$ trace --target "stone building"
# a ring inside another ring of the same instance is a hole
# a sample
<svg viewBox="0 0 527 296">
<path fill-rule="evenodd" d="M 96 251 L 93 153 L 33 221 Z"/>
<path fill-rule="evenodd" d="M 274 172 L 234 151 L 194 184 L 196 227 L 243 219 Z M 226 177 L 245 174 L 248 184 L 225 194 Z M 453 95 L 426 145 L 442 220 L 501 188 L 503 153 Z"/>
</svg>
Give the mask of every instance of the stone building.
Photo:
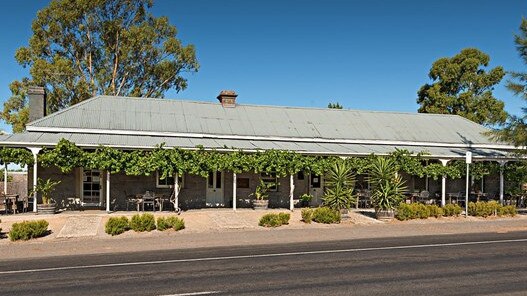
<svg viewBox="0 0 527 296">
<path fill-rule="evenodd" d="M 98 96 L 45 117 L 45 91 L 41 88 L 33 88 L 29 90 L 31 120 L 24 133 L 9 135 L 0 139 L 0 144 L 7 147 L 24 147 L 30 149 L 36 157 L 42 147 L 52 147 L 64 138 L 84 149 L 92 149 L 102 145 L 128 150 L 151 149 L 162 143 L 167 147 L 194 149 L 198 146 L 227 152 L 240 149 L 248 153 L 267 149 L 287 150 L 310 155 L 335 155 L 343 157 L 360 157 L 372 154 L 388 154 L 397 148 L 415 152 L 427 152 L 427 158 L 445 165 L 450 161 L 464 158 L 467 151 L 471 152 L 475 161 L 496 161 L 502 165 L 515 159 L 511 153 L 515 147 L 490 141 L 484 134 L 486 128 L 459 116 L 449 115 L 328 109 L 253 105 L 239 104 L 234 91 L 222 91 L 218 97 L 219 103 L 196 101 Z M 270 207 L 290 207 L 292 200 L 307 192 L 314 196 L 313 204 L 319 203 L 324 189 L 324 177 L 300 173 L 292 177 L 279 178 L 275 176 L 250 173 L 237 174 L 235 179 L 233 172 L 210 172 L 208 178 L 190 175 L 178 176 L 179 202 L 182 208 L 250 206 L 250 196 L 261 179 L 276 184 L 270 195 Z M 62 180 L 55 193 L 58 200 L 78 199 L 83 205 L 110 209 L 110 203 L 121 209 L 126 208 L 127 197 L 147 191 L 170 195 L 176 182 L 174 178 L 161 179 L 157 174 L 139 177 L 77 168 L 73 172 L 65 174 L 54 168 L 36 166 L 29 169 L 29 187 L 34 181 L 33 176 Z M 464 180 L 429 180 L 405 175 L 411 190 L 425 190 L 440 197 L 444 204 L 450 193 L 464 190 Z M 503 176 L 489 176 L 484 182 L 485 191 L 503 200 Z"/>
</svg>

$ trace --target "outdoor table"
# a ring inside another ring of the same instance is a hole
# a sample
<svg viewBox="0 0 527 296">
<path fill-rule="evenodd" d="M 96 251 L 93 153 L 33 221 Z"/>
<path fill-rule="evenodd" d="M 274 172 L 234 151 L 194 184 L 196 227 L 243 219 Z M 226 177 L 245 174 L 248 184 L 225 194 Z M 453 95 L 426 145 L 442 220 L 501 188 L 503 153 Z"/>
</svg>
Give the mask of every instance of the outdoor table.
<svg viewBox="0 0 527 296">
<path fill-rule="evenodd" d="M 159 205 L 159 210 L 162 211 L 163 211 L 163 206 L 166 201 L 170 199 L 167 196 L 163 195 L 155 195 L 155 199 Z"/>
<path fill-rule="evenodd" d="M 19 197 L 18 194 L 4 194 L 5 202 L 5 214 L 8 214 L 8 206 L 11 205 L 11 207 L 16 206 L 18 198 Z M 12 208 L 14 214 L 16 213 L 16 209 Z"/>
</svg>

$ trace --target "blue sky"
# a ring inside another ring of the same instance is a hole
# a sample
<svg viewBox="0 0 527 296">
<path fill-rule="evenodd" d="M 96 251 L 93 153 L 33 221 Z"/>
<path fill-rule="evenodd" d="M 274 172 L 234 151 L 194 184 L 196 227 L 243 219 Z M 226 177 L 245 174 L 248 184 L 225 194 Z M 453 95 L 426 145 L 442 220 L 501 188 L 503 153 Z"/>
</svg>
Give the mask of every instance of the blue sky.
<svg viewBox="0 0 527 296">
<path fill-rule="evenodd" d="M 501 65 L 508 70 L 527 71 L 515 51 L 512 35 L 517 32 L 522 16 L 527 16 L 527 1 L 513 0 L 491 1 L 487 0 L 471 1 L 407 1 L 281 0 L 243 1 L 239 0 L 207 1 L 202 0 L 188 1 L 156 0 L 153 11 L 155 15 L 166 15 L 179 30 L 179 37 L 186 43 L 194 43 L 201 67 L 199 72 L 188 76 L 189 87 L 180 93 L 168 92 L 165 97 L 198 100 L 213 101 L 221 89 L 233 89 L 239 93 L 238 101 L 242 103 L 318 107 L 324 107 L 330 102 L 338 101 L 347 108 L 413 112 L 417 110 L 416 93 L 420 86 L 429 81 L 427 74 L 432 63 L 440 57 L 456 55 L 462 48 L 477 47 L 491 56 L 491 66 Z M 18 0 L 3 2 L 0 14 L 3 24 L 0 28 L 0 56 L 0 101 L 5 101 L 10 94 L 7 84 L 26 75 L 27 70 L 15 63 L 13 55 L 17 47 L 26 45 L 31 32 L 31 23 L 37 11 L 46 5 L 47 1 Z M 518 115 L 523 102 L 505 89 L 502 83 L 495 91 L 495 96 L 505 101 L 507 111 Z M 0 129 L 11 130 L 5 123 L 0 123 Z"/>
</svg>

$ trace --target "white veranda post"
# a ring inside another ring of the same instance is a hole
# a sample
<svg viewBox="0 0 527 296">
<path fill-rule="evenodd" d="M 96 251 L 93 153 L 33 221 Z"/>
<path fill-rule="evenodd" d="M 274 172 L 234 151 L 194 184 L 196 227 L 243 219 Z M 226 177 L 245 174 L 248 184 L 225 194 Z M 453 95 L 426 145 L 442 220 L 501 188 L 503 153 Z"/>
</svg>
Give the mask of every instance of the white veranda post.
<svg viewBox="0 0 527 296">
<path fill-rule="evenodd" d="M 179 190 L 180 192 L 179 183 L 179 176 L 177 172 L 176 171 L 174 178 L 174 209 L 176 212 L 179 207 Z"/>
<path fill-rule="evenodd" d="M 446 202 L 446 175 L 442 175 L 442 183 L 441 200 L 441 206 L 445 206 Z M 441 162 L 443 166 L 447 166 L 447 165 L 450 160 L 446 159 L 440 159 L 440 163 Z"/>
<path fill-rule="evenodd" d="M 235 212 L 237 208 L 237 191 L 236 193 L 237 185 L 237 174 L 235 173 L 233 173 L 233 195 L 232 199 L 233 209 Z"/>
<path fill-rule="evenodd" d="M 290 175 L 290 192 L 289 196 L 290 200 L 290 210 L 293 211 L 294 207 L 294 190 L 295 186 L 294 183 L 294 179 L 293 175 Z"/>
<path fill-rule="evenodd" d="M 110 213 L 110 171 L 107 171 L 106 174 L 106 209 L 107 213 Z"/>
<path fill-rule="evenodd" d="M 500 167 L 500 189 L 499 193 L 500 203 L 501 204 L 503 205 L 504 201 L 504 167 L 506 163 L 506 161 L 499 161 Z"/>
<path fill-rule="evenodd" d="M 8 180 L 7 181 L 8 175 L 7 163 L 4 163 L 4 194 L 7 194 Z"/>
<path fill-rule="evenodd" d="M 33 169 L 33 212 L 37 212 L 37 194 L 35 190 L 37 186 L 37 178 L 38 174 L 37 173 L 38 164 L 37 162 L 38 154 L 42 148 L 32 147 L 27 148 L 32 152 L 34 160 Z"/>
</svg>

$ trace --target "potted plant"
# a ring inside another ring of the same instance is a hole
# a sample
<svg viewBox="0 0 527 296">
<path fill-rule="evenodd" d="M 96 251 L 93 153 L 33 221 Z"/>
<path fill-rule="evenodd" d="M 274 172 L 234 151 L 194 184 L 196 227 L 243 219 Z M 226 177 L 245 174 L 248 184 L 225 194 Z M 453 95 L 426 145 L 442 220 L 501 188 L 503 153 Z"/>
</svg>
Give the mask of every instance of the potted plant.
<svg viewBox="0 0 527 296">
<path fill-rule="evenodd" d="M 404 192 L 406 189 L 405 182 L 398 173 L 397 165 L 392 158 L 378 156 L 373 159 L 371 164 L 369 181 L 371 185 L 371 200 L 372 204 L 375 209 L 377 219 L 384 220 L 390 220 L 394 218 L 395 214 L 394 210 L 404 198 Z"/>
<path fill-rule="evenodd" d="M 303 207 L 308 207 L 311 200 L 312 200 L 313 196 L 313 195 L 306 193 L 302 195 L 301 194 L 300 201 L 300 206 Z"/>
<path fill-rule="evenodd" d="M 339 211 L 348 218 L 348 212 L 350 207 L 356 200 L 355 194 L 353 193 L 355 185 L 355 175 L 349 163 L 343 160 L 339 160 L 330 167 L 326 177 L 326 189 L 323 198 L 323 204 L 328 207 L 336 211 Z"/>
<path fill-rule="evenodd" d="M 53 200 L 50 195 L 55 189 L 55 187 L 62 181 L 53 181 L 49 179 L 44 180 L 40 178 L 37 181 L 37 186 L 32 190 L 31 194 L 37 193 L 41 194 L 42 200 L 42 204 L 37 204 L 37 212 L 44 214 L 54 214 L 56 211 L 56 204 Z"/>
<path fill-rule="evenodd" d="M 273 185 L 272 183 L 268 183 L 262 182 L 264 181 L 260 179 L 260 183 L 259 184 L 256 188 L 255 192 L 249 195 L 250 196 L 254 196 L 253 206 L 255 210 L 262 209 L 267 209 L 268 205 L 268 198 L 269 194 L 268 193 L 271 188 Z"/>
</svg>

